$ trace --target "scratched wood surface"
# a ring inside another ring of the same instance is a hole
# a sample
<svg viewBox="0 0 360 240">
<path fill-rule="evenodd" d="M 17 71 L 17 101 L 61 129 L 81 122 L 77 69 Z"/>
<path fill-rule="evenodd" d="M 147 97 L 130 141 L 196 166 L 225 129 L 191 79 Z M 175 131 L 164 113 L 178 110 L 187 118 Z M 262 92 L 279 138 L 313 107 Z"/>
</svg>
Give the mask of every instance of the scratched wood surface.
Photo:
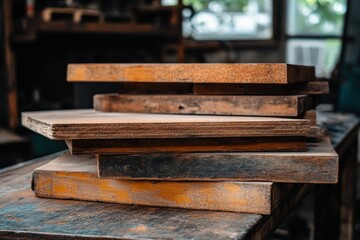
<svg viewBox="0 0 360 240">
<path fill-rule="evenodd" d="M 199 182 L 155 181 L 140 181 L 105 179 L 98 179 L 97 174 L 96 158 L 92 155 L 87 155 L 75 156 L 68 153 L 35 170 L 33 176 L 33 188 L 36 196 L 41 197 L 61 199 L 70 199 L 128 204 L 196 209 L 215 210 L 266 214 L 269 214 L 279 204 L 279 200 L 293 187 L 290 185 L 282 185 L 266 182 L 259 182 L 255 183 L 247 182 Z"/>
<path fill-rule="evenodd" d="M 305 137 L 247 137 L 245 138 L 186 138 L 174 139 L 170 138 L 166 139 L 113 139 L 67 140 L 66 142 L 72 154 L 112 154 L 137 153 L 182 152 L 225 152 L 258 151 L 262 152 L 271 151 L 277 152 L 286 151 L 306 151 L 306 141 Z"/>
<path fill-rule="evenodd" d="M 322 81 L 314 81 L 312 82 L 302 83 L 285 85 L 263 84 L 256 85 L 252 84 L 216 84 L 202 83 L 194 84 L 193 89 L 194 94 L 205 95 L 270 95 L 268 94 L 275 95 L 320 95 L 329 93 L 329 83 Z"/>
<path fill-rule="evenodd" d="M 219 116 L 164 114 L 119 113 L 104 113 L 92 110 L 59 110 L 57 111 L 50 111 L 28 112 L 22 113 L 22 125 L 28 128 L 51 139 L 69 140 L 80 139 L 109 139 L 132 138 L 181 138 L 204 137 L 243 137 L 274 136 L 308 136 L 310 127 L 309 120 L 268 117 Z"/>
<path fill-rule="evenodd" d="M 264 84 L 285 84 L 311 81 L 315 80 L 315 72 L 314 67 L 301 66 L 278 63 L 276 64 L 69 64 L 67 71 L 67 80 L 71 82 L 163 82 L 196 83 L 241 83 Z"/>
<path fill-rule="evenodd" d="M 53 159 L 47 156 L 46 159 L 36 160 L 29 165 L 15 168 L 0 172 L 1 187 L 0 192 L 0 239 L 7 239 L 88 239 L 153 239 L 157 238 L 170 239 L 227 239 L 231 238 L 240 239 L 265 239 L 280 223 L 293 207 L 297 205 L 308 191 L 309 185 L 294 188 L 281 202 L 280 206 L 274 210 L 273 215 L 247 214 L 243 213 L 167 208 L 136 206 L 117 204 L 81 201 L 36 198 L 30 188 L 31 176 L 34 169 Z"/>
<path fill-rule="evenodd" d="M 256 116 L 268 116 L 297 117 L 307 110 L 313 108 L 311 98 L 304 95 L 282 96 L 222 96 L 214 95 L 210 96 L 206 95 L 138 95 L 116 94 L 99 94 L 94 96 L 94 109 L 98 111 L 109 112 L 142 113 L 200 114 L 231 115 Z"/>
<path fill-rule="evenodd" d="M 172 180 L 191 181 L 221 181 L 225 180 L 240 181 L 261 181 L 282 182 L 305 183 L 336 183 L 338 178 L 338 156 L 332 147 L 328 139 L 318 142 L 308 142 L 306 152 L 286 152 L 282 153 L 278 152 L 274 153 L 269 152 L 259 153 L 254 152 L 232 153 L 190 153 L 136 154 L 98 155 L 98 169 L 99 177 L 103 178 L 122 179 Z"/>
</svg>

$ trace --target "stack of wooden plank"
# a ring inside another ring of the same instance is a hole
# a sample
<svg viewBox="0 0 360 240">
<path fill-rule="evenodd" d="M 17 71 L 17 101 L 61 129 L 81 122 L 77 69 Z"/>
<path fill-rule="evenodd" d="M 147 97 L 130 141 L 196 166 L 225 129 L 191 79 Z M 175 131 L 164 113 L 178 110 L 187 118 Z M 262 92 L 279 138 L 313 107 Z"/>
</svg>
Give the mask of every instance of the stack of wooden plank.
<svg viewBox="0 0 360 240">
<path fill-rule="evenodd" d="M 278 206 L 285 197 L 301 186 L 293 183 L 336 183 L 338 174 L 338 157 L 327 138 L 321 135 L 316 123 L 316 114 L 314 110 L 318 95 L 328 93 L 328 83 L 315 81 L 314 68 L 282 64 L 73 64 L 68 66 L 68 81 L 101 81 L 120 82 L 120 93 L 108 95 L 95 95 L 94 100 L 95 110 L 67 110 L 23 113 L 22 118 L 23 125 L 51 139 L 66 141 L 71 151 L 34 171 L 33 188 L 37 196 L 42 197 L 110 202 L 145 205 L 269 214 Z"/>
</svg>

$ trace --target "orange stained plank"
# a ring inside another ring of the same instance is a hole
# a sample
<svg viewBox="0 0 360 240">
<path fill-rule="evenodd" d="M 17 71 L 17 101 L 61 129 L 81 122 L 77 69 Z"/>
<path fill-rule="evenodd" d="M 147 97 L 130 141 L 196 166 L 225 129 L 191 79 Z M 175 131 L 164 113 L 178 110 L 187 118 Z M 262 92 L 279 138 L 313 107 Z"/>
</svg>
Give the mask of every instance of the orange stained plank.
<svg viewBox="0 0 360 240">
<path fill-rule="evenodd" d="M 129 204 L 198 209 L 216 210 L 242 212 L 268 214 L 279 204 L 280 200 L 292 187 L 291 185 L 280 185 L 268 182 L 184 182 L 152 181 L 134 181 L 107 179 L 97 179 L 96 158 L 90 155 L 76 156 L 66 154 L 35 170 L 33 177 L 34 189 L 36 196 L 41 197 L 64 199 L 71 199 Z"/>
<path fill-rule="evenodd" d="M 195 83 L 241 83 L 264 84 L 286 84 L 311 81 L 315 79 L 315 74 L 314 67 L 293 65 L 281 63 L 273 64 L 255 63 L 257 64 L 69 64 L 67 72 L 67 80 L 71 82 L 162 82 Z"/>
</svg>

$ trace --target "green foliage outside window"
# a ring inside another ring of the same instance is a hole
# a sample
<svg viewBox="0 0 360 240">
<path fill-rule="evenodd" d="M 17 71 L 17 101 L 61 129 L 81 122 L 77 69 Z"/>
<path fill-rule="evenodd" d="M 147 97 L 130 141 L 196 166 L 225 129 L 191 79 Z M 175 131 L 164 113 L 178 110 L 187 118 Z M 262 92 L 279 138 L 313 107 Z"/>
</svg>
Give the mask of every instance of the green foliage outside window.
<svg viewBox="0 0 360 240">
<path fill-rule="evenodd" d="M 341 34 L 344 22 L 344 15 L 346 11 L 346 0 L 292 0 L 287 3 L 291 5 L 288 14 L 290 14 L 289 18 L 293 18 L 294 22 L 293 26 L 290 26 L 289 32 L 292 34 L 322 34 L 339 35 Z M 294 10 L 295 11 L 291 11 L 292 6 Z"/>
<path fill-rule="evenodd" d="M 212 3 L 216 3 L 220 4 L 224 6 L 226 11 L 231 12 L 246 12 L 249 2 L 254 1 L 254 0 L 188 0 L 183 0 L 183 4 L 186 6 L 191 6 L 193 7 L 195 11 L 199 11 L 203 9 L 207 9 L 209 4 Z M 270 0 L 255 0 L 256 1 L 259 5 L 260 9 L 266 7 L 267 3 Z"/>
</svg>

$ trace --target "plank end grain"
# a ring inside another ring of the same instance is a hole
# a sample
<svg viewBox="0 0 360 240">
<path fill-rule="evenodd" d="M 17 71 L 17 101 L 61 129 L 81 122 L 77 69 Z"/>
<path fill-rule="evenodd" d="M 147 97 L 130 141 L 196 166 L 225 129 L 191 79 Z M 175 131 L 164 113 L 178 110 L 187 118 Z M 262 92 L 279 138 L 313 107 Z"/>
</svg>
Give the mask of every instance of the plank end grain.
<svg viewBox="0 0 360 240">
<path fill-rule="evenodd" d="M 292 65 L 288 64 L 290 65 L 287 65 L 287 77 L 289 81 L 289 83 L 294 83 L 306 81 L 315 81 L 315 67 L 308 66 Z"/>
<path fill-rule="evenodd" d="M 52 123 L 48 123 L 32 117 L 31 114 L 31 112 L 23 112 L 21 115 L 21 125 L 39 134 L 52 140 L 57 140 L 57 138 L 53 135 L 54 131 Z"/>
</svg>

